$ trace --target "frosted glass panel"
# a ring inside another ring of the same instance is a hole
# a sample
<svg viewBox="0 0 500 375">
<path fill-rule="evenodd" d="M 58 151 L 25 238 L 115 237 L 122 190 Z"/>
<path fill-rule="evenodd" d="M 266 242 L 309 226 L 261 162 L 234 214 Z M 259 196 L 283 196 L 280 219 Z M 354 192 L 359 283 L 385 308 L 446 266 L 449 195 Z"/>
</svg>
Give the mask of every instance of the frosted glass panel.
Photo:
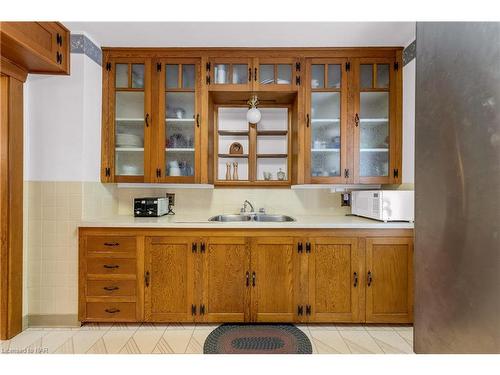
<svg viewBox="0 0 500 375">
<path fill-rule="evenodd" d="M 340 176 L 340 154 L 339 150 L 328 150 L 314 149 L 311 154 L 312 161 L 311 170 L 311 175 L 314 177 L 329 177 Z"/>
<path fill-rule="evenodd" d="M 214 80 L 216 84 L 226 84 L 230 83 L 229 75 L 230 69 L 230 68 L 229 64 L 216 64 L 214 67 Z"/>
<path fill-rule="evenodd" d="M 143 151 L 139 151 L 117 148 L 115 153 L 116 169 L 116 174 L 122 176 L 142 176 L 144 173 L 144 155 Z"/>
<path fill-rule="evenodd" d="M 144 117 L 144 92 L 116 92 L 116 119 L 126 119 L 128 120 L 133 119 L 143 121 Z"/>
<path fill-rule="evenodd" d="M 260 69 L 259 78 L 260 84 L 273 84 L 274 82 L 274 65 L 270 64 L 262 64 L 261 66 L 260 64 Z"/>
<path fill-rule="evenodd" d="M 178 71 L 179 67 L 176 63 L 175 65 L 166 65 L 166 85 L 167 89 L 174 88 L 174 89 L 179 87 L 178 82 Z"/>
<path fill-rule="evenodd" d="M 167 149 L 165 153 L 165 157 L 166 163 L 165 169 L 167 172 L 167 176 L 177 177 L 178 176 L 194 176 L 194 151 L 189 150 Z"/>
<path fill-rule="evenodd" d="M 371 64 L 361 64 L 360 81 L 360 85 L 362 89 L 365 88 L 372 88 L 373 86 L 373 65 Z"/>
<path fill-rule="evenodd" d="M 336 119 L 340 118 L 340 93 L 336 92 L 312 92 L 312 103 L 311 114 L 313 119 Z"/>
<path fill-rule="evenodd" d="M 128 88 L 128 64 L 116 64 L 115 85 L 116 88 Z"/>
<path fill-rule="evenodd" d="M 144 88 L 144 64 L 132 64 L 132 88 Z"/>
<path fill-rule="evenodd" d="M 389 86 L 389 64 L 377 64 L 377 88 L 388 88 Z"/>
<path fill-rule="evenodd" d="M 328 67 L 328 88 L 340 88 L 341 86 L 341 66 L 338 64 L 329 64 Z"/>
<path fill-rule="evenodd" d="M 232 83 L 235 84 L 244 84 L 248 82 L 248 68 L 247 64 L 234 64 L 233 67 L 233 72 Z"/>
<path fill-rule="evenodd" d="M 316 88 L 324 88 L 325 79 L 324 74 L 324 65 L 322 64 L 315 64 L 313 65 L 312 66 L 312 71 L 311 86 L 313 89 Z"/>
<path fill-rule="evenodd" d="M 182 87 L 186 89 L 194 89 L 195 85 L 195 65 L 188 64 L 190 65 L 183 65 L 182 68 Z"/>
<path fill-rule="evenodd" d="M 292 68 L 290 64 L 278 64 L 277 69 L 277 75 L 278 75 L 276 84 L 290 84 L 292 79 Z"/>
<path fill-rule="evenodd" d="M 389 93 L 385 92 L 365 92 L 361 93 L 360 104 L 361 108 L 360 117 L 360 176 L 364 177 L 371 176 L 388 176 L 389 154 Z"/>
<path fill-rule="evenodd" d="M 166 92 L 166 108 L 167 118 L 186 119 L 194 120 L 195 112 L 195 96 L 194 92 Z"/>
</svg>

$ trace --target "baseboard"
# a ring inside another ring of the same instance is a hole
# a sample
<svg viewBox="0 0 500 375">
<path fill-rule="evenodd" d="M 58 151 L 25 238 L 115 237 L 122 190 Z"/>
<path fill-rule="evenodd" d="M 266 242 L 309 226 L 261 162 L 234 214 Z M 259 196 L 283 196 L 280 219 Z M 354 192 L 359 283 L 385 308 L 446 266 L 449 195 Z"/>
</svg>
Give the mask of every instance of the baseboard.
<svg viewBox="0 0 500 375">
<path fill-rule="evenodd" d="M 22 320 L 22 328 L 24 331 L 27 327 L 28 329 L 29 323 L 29 319 L 28 315 L 23 315 Z"/>
<path fill-rule="evenodd" d="M 69 327 L 80 327 L 81 324 L 79 323 L 77 314 L 39 314 L 35 315 L 28 315 L 28 327 L 62 327 L 60 328 Z"/>
</svg>

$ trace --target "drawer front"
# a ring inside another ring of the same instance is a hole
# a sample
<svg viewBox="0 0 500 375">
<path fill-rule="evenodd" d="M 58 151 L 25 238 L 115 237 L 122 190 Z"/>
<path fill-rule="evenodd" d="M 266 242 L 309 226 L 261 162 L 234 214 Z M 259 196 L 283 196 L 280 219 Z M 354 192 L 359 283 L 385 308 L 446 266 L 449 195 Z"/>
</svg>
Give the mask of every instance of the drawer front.
<svg viewBox="0 0 500 375">
<path fill-rule="evenodd" d="M 87 274 L 102 275 L 136 275 L 136 259 L 105 258 L 87 258 Z"/>
<path fill-rule="evenodd" d="M 132 321 L 136 320 L 136 304 L 132 302 L 87 302 L 86 307 L 87 315 L 87 319 L 92 320 Z"/>
<path fill-rule="evenodd" d="M 104 253 L 102 254 L 111 253 L 129 253 L 135 255 L 136 247 L 136 237 L 130 236 L 88 236 L 86 239 L 86 247 L 88 253 Z"/>
<path fill-rule="evenodd" d="M 136 280 L 88 280 L 87 283 L 87 291 L 86 295 L 89 297 L 117 296 L 136 296 Z"/>
</svg>

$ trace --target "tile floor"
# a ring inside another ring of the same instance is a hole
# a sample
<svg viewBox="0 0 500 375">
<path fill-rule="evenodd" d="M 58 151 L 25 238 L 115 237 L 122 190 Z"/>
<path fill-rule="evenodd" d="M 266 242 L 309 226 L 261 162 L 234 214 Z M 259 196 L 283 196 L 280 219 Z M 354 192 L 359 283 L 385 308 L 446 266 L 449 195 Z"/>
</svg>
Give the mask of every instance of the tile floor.
<svg viewBox="0 0 500 375">
<path fill-rule="evenodd" d="M 29 328 L 10 340 L 0 342 L 2 353 L 48 353 L 71 354 L 124 354 L 175 353 L 202 354 L 204 341 L 208 335 L 217 325 L 150 324 L 118 324 L 87 324 L 79 328 Z M 413 327 L 407 326 L 331 325 L 297 325 L 311 340 L 313 348 L 313 353 L 326 354 L 394 354 L 413 353 Z"/>
</svg>

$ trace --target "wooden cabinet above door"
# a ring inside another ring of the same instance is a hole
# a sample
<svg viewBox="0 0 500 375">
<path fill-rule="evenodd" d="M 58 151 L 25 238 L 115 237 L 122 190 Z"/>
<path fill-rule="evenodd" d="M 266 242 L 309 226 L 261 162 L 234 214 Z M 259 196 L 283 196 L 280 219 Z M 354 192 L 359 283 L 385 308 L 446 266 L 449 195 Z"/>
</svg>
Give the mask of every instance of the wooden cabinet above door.
<svg viewBox="0 0 500 375">
<path fill-rule="evenodd" d="M 216 91 L 251 91 L 253 86 L 254 72 L 253 66 L 251 58 L 237 58 L 239 57 L 221 58 L 211 58 L 207 64 L 206 69 L 207 77 L 206 82 L 209 86 L 209 90 Z"/>
</svg>

